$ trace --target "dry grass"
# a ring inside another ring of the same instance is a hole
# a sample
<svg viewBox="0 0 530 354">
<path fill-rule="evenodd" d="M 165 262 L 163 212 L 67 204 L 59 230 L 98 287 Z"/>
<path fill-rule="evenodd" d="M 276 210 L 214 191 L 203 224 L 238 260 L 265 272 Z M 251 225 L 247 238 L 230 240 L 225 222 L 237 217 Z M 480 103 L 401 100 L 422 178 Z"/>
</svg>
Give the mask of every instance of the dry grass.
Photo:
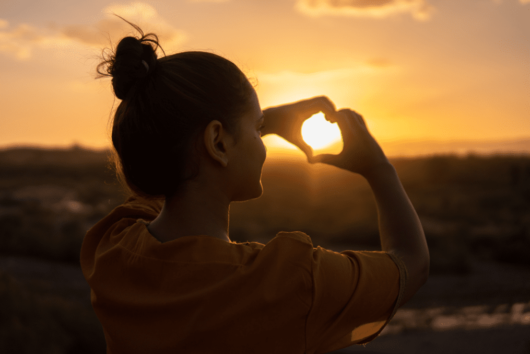
<svg viewBox="0 0 530 354">
<path fill-rule="evenodd" d="M 4 272 L 0 271 L 0 353 L 66 353 L 80 353 L 100 353 L 104 351 L 105 345 L 100 326 L 89 304 L 77 302 L 69 298 L 70 294 L 54 295 L 24 286 Z"/>
<path fill-rule="evenodd" d="M 422 220 L 431 250 L 432 270 L 440 286 L 429 293 L 429 283 L 425 288 L 427 297 L 447 300 L 453 295 L 442 292 L 451 283 L 444 280 L 444 273 L 455 279 L 472 279 L 474 258 L 493 264 L 500 262 L 528 267 L 530 260 L 530 156 L 502 156 L 480 157 L 435 156 L 415 159 L 397 159 L 393 161 L 406 189 Z M 0 152 L 0 259 L 13 255 L 60 261 L 77 267 L 81 242 L 86 230 L 126 198 L 108 163 L 107 153 L 81 150 L 53 150 L 15 149 Z M 265 163 L 263 174 L 264 195 L 257 200 L 234 204 L 231 209 L 231 238 L 237 241 L 254 241 L 267 242 L 280 230 L 301 230 L 309 234 L 315 243 L 339 251 L 345 249 L 376 249 L 378 245 L 376 209 L 368 186 L 360 177 L 328 166 L 310 165 L 301 160 L 271 159 Z M 79 297 L 79 291 L 56 282 L 51 284 L 46 278 L 18 281 L 0 268 L 0 353 L 102 353 L 105 345 L 100 326 L 87 298 Z M 488 299 L 470 299 L 483 303 L 496 296 L 493 292 Z M 530 295 L 519 292 L 516 302 Z"/>
</svg>

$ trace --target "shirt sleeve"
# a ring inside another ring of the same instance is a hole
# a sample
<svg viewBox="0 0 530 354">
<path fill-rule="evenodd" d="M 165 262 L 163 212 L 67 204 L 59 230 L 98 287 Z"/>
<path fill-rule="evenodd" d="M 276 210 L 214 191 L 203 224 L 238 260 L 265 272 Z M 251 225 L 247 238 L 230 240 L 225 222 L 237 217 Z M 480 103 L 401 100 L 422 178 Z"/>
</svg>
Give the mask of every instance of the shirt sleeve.
<svg viewBox="0 0 530 354">
<path fill-rule="evenodd" d="M 369 342 L 377 336 L 394 315 L 405 287 L 407 274 L 405 266 L 396 256 L 385 252 L 347 251 L 339 253 L 317 247 L 313 251 L 312 269 L 313 287 L 313 299 L 306 326 L 306 343 L 307 353 L 324 353 L 346 347 L 355 344 L 361 344 Z"/>
</svg>

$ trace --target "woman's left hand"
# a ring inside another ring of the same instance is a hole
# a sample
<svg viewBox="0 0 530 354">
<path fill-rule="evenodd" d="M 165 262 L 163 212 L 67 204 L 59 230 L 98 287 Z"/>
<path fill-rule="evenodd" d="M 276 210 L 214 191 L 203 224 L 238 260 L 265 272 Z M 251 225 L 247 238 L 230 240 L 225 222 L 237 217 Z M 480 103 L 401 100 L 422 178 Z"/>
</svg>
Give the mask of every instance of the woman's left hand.
<svg viewBox="0 0 530 354">
<path fill-rule="evenodd" d="M 325 95 L 313 98 L 275 107 L 269 108 L 264 110 L 264 127 L 262 130 L 262 135 L 271 134 L 276 134 L 281 137 L 300 148 L 306 155 L 309 161 L 312 158 L 313 152 L 312 148 L 304 141 L 301 132 L 302 124 L 311 116 L 319 112 L 323 112 L 328 121 L 334 122 L 334 116 L 336 112 L 334 104 Z"/>
</svg>

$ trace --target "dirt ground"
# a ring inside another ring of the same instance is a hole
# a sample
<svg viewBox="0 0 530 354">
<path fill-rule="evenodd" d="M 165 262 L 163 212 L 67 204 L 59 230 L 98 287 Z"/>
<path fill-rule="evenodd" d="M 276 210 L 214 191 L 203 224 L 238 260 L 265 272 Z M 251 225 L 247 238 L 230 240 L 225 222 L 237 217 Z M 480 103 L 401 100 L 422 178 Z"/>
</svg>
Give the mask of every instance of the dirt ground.
<svg viewBox="0 0 530 354">
<path fill-rule="evenodd" d="M 333 352 L 337 354 L 361 353 L 370 354 L 473 354 L 530 354 L 530 326 L 502 326 L 493 328 L 472 330 L 458 330 L 438 332 L 430 331 L 417 331 L 392 335 L 381 336 L 365 347 L 357 346 Z"/>
<path fill-rule="evenodd" d="M 333 352 L 337 354 L 357 353 L 386 354 L 475 354 L 530 354 L 530 269 L 521 267 L 495 263 L 488 263 L 473 261 L 470 274 L 456 275 L 431 275 L 428 281 L 409 303 L 399 310 L 392 321 L 378 338 L 365 346 L 355 346 Z"/>
<path fill-rule="evenodd" d="M 380 336 L 366 346 L 356 346 L 333 352 L 337 353 L 408 354 L 423 353 L 436 354 L 440 353 L 493 354 L 501 353 L 518 354 L 530 354 L 530 269 L 526 268 L 494 263 L 486 263 L 474 261 L 469 274 L 455 275 L 432 275 L 424 286 L 406 306 L 399 310 L 394 318 Z M 89 289 L 78 266 L 23 257 L 4 256 L 0 258 L 0 270 L 7 274 L 35 296 L 45 298 L 62 298 L 64 302 L 88 309 L 90 305 Z"/>
</svg>

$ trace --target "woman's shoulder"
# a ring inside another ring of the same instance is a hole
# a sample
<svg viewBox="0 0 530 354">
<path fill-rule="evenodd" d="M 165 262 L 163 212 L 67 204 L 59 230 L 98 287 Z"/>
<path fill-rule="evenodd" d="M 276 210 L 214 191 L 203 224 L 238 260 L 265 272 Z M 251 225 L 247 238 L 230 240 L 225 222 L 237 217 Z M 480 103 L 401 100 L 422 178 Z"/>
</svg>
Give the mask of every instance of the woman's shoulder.
<svg viewBox="0 0 530 354">
<path fill-rule="evenodd" d="M 136 214 L 141 214 L 144 216 L 140 218 L 154 219 L 159 213 L 162 209 L 164 203 L 163 199 L 148 199 L 133 195 L 129 197 L 124 203 L 114 210 L 120 209 L 126 213 L 130 213 L 133 218 Z"/>
<path fill-rule="evenodd" d="M 282 231 L 277 233 L 277 235 L 269 242 L 290 243 L 299 243 L 300 245 L 313 247 L 312 241 L 309 235 L 301 231 Z"/>
<path fill-rule="evenodd" d="M 162 201 L 144 199 L 136 196 L 131 196 L 122 204 L 115 208 L 107 215 L 90 228 L 85 235 L 81 251 L 81 259 L 93 257 L 96 250 L 104 240 L 111 241 L 115 241 L 116 235 L 126 233 L 127 230 L 136 225 L 138 220 L 152 221 L 159 213 L 162 207 Z"/>
<path fill-rule="evenodd" d="M 161 210 L 162 209 L 163 201 L 159 200 L 150 200 L 135 196 L 131 196 L 123 203 L 115 208 L 106 216 L 94 225 L 93 229 L 98 229 L 98 231 L 111 228 L 115 224 L 120 223 L 124 220 L 129 220 L 134 223 L 137 219 L 142 219 L 148 222 L 154 220 Z"/>
<path fill-rule="evenodd" d="M 310 237 L 303 232 L 298 231 L 288 232 L 283 231 L 276 234 L 264 247 L 259 250 L 259 257 L 266 263 L 271 262 L 274 264 L 289 264 L 290 267 L 294 265 L 309 269 L 311 268 L 311 261 L 314 248 Z"/>
</svg>

